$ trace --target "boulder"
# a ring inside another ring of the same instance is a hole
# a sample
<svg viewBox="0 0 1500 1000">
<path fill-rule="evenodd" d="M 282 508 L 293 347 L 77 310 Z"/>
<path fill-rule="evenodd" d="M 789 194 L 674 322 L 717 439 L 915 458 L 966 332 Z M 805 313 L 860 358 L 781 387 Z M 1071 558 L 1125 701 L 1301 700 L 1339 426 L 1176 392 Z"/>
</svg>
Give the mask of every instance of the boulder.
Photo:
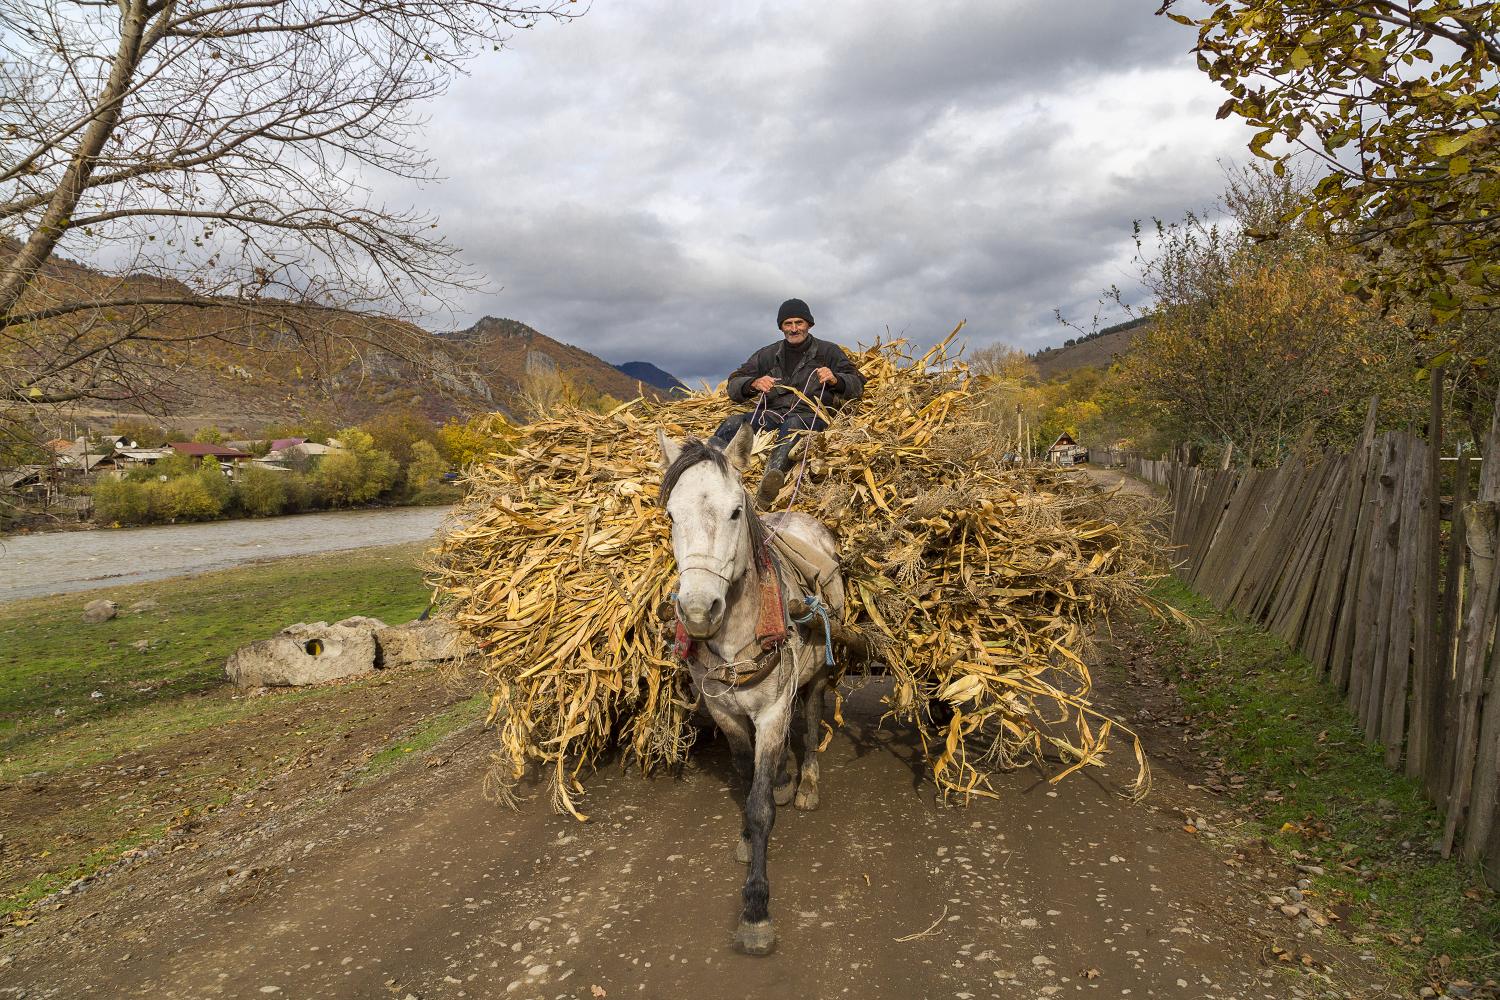
<svg viewBox="0 0 1500 1000">
<path fill-rule="evenodd" d="M 99 623 L 110 620 L 116 617 L 118 613 L 118 606 L 115 602 L 105 599 L 99 599 L 90 602 L 85 606 L 82 617 L 83 622 L 90 624 Z"/>
<path fill-rule="evenodd" d="M 377 669 L 377 647 L 374 636 L 377 629 L 385 629 L 384 623 L 374 618 L 354 617 L 330 625 L 325 622 L 301 623 L 290 626 L 271 638 L 242 647 L 230 656 L 224 668 L 227 678 L 242 689 L 282 686 L 303 686 L 367 674 Z"/>
<path fill-rule="evenodd" d="M 132 603 L 128 609 L 130 613 L 136 614 L 159 610 L 160 606 L 159 602 L 154 599 L 148 598 Z"/>
<path fill-rule="evenodd" d="M 375 638 L 380 650 L 382 668 L 395 668 L 432 666 L 462 659 L 472 652 L 472 648 L 449 622 L 431 619 L 424 621 L 414 621 L 403 625 L 386 627 L 375 631 Z"/>
</svg>

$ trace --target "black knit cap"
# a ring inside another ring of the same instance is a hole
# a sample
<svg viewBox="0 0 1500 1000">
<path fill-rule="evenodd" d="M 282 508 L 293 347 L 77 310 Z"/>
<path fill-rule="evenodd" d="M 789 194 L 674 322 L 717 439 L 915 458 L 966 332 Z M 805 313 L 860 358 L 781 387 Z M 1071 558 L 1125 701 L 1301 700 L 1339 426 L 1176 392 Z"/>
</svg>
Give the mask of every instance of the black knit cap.
<svg viewBox="0 0 1500 1000">
<path fill-rule="evenodd" d="M 815 325 L 811 311 L 803 300 L 796 298 L 791 298 L 782 303 L 777 313 L 777 328 L 780 329 L 782 324 L 789 318 L 802 318 L 807 321 L 809 328 Z"/>
</svg>

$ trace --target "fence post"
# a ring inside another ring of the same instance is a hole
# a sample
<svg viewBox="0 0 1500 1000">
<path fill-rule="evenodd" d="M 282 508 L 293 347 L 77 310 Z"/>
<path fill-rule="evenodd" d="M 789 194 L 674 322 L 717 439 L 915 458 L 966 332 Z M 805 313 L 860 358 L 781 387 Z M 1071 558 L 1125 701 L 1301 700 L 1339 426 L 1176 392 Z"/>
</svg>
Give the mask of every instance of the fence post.
<svg viewBox="0 0 1500 1000">
<path fill-rule="evenodd" d="M 1415 632 L 1410 720 L 1407 738 L 1406 774 L 1421 779 L 1428 772 L 1433 734 L 1432 705 L 1441 687 L 1439 679 L 1443 657 L 1442 632 L 1435 615 L 1439 600 L 1439 574 L 1441 479 L 1443 365 L 1432 366 L 1427 446 L 1426 481 L 1421 510 L 1421 529 L 1415 539 L 1419 549 L 1418 575 L 1413 612 Z"/>
</svg>

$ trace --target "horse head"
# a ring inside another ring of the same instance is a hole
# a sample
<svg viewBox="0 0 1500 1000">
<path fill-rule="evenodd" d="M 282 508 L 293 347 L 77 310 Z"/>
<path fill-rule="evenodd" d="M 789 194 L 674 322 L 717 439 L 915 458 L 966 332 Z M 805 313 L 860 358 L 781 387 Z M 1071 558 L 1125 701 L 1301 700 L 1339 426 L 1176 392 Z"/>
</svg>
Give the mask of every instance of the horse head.
<svg viewBox="0 0 1500 1000">
<path fill-rule="evenodd" d="M 722 451 L 716 444 L 690 438 L 681 446 L 657 430 L 665 471 L 661 489 L 661 502 L 671 522 L 672 542 L 679 573 L 676 599 L 678 619 L 693 639 L 713 639 L 723 624 L 730 590 L 751 567 L 756 547 L 759 522 L 739 474 L 749 462 L 753 437 L 748 427 L 744 427 Z"/>
</svg>

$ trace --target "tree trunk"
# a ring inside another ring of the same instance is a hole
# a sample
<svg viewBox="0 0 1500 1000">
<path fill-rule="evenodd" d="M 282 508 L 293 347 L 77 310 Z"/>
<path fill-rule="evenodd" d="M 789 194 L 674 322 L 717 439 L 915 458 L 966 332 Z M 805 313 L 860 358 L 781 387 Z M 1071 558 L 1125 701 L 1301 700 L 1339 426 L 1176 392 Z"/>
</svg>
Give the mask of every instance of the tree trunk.
<svg viewBox="0 0 1500 1000">
<path fill-rule="evenodd" d="M 11 258 L 0 273 L 0 328 L 7 326 L 17 304 L 40 268 L 49 258 L 67 227 L 95 166 L 95 160 L 117 125 L 141 56 L 147 21 L 143 0 L 129 0 L 122 17 L 121 36 L 109 78 L 94 107 L 92 119 L 66 169 L 40 222 L 20 251 Z"/>
</svg>

